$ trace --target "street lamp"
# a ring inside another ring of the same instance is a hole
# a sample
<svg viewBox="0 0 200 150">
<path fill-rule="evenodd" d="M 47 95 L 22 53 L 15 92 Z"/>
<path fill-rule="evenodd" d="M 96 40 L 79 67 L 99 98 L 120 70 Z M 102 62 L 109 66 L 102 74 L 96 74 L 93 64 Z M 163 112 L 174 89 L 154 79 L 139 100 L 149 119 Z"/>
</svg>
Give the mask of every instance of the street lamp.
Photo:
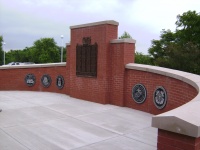
<svg viewBox="0 0 200 150">
<path fill-rule="evenodd" d="M 5 47 L 6 43 L 4 42 L 3 41 L 3 45 L 4 57 L 4 66 L 5 64 Z"/>
<path fill-rule="evenodd" d="M 62 43 L 61 48 L 61 62 L 63 62 L 63 40 L 64 36 L 62 35 L 61 34 L 61 39 Z"/>
</svg>

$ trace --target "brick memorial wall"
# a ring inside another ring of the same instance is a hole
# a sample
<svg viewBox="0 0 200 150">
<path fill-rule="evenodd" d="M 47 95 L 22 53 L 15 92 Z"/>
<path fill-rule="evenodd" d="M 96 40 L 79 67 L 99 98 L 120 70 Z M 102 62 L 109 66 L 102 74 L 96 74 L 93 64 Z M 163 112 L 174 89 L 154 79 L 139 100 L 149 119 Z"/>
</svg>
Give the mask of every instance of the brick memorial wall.
<svg viewBox="0 0 200 150">
<path fill-rule="evenodd" d="M 124 106 L 143 111 L 156 115 L 176 108 L 188 102 L 194 98 L 197 94 L 197 90 L 195 88 L 188 84 L 179 80 L 161 75 L 138 70 L 131 70 L 127 69 L 126 71 L 125 84 L 125 102 Z M 153 96 L 154 92 L 158 86 L 161 86 L 166 90 L 167 94 L 167 102 L 166 106 L 162 109 L 157 109 L 154 104 L 153 100 Z M 146 100 L 141 104 L 135 103 L 133 102 L 132 93 L 132 89 L 134 85 L 138 84 L 139 83 L 145 86 L 147 93 Z"/>
<path fill-rule="evenodd" d="M 0 68 L 0 90 L 11 90 L 30 91 L 34 91 L 53 92 L 66 94 L 66 88 L 67 84 L 65 80 L 62 84 L 64 84 L 64 86 L 59 86 L 59 76 L 65 78 L 66 74 L 66 63 L 62 63 L 64 64 L 45 64 L 41 65 L 33 64 L 35 65 L 15 66 L 4 66 Z M 43 81 L 42 79 L 43 75 L 45 77 L 47 74 L 47 77 L 50 77 L 49 82 L 48 81 L 43 84 L 43 82 L 47 78 L 43 78 Z M 27 74 L 30 78 L 30 80 L 27 79 Z M 32 75 L 33 76 L 35 80 L 31 79 Z"/>
</svg>

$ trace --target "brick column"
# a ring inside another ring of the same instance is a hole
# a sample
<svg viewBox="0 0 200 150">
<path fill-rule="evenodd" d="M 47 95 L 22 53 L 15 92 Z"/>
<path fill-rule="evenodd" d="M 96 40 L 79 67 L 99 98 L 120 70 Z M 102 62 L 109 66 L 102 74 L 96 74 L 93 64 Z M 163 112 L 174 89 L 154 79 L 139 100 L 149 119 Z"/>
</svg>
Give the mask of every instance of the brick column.
<svg viewBox="0 0 200 150">
<path fill-rule="evenodd" d="M 73 26 L 70 27 L 71 31 L 71 38 L 70 47 L 68 47 L 67 53 L 68 57 L 67 62 L 67 78 L 66 80 L 67 92 L 70 96 L 86 100 L 105 104 L 108 103 L 109 99 L 109 83 L 110 77 L 109 79 L 110 73 L 110 52 L 109 48 L 110 40 L 115 39 L 117 38 L 118 34 L 118 22 L 110 20 L 109 21 L 105 21 L 92 23 Z M 77 44 L 83 44 L 83 38 L 87 38 L 88 36 L 91 40 L 91 44 L 97 43 L 98 47 L 97 70 L 97 76 L 95 77 L 85 77 L 77 76 L 76 73 L 76 48 Z"/>
<path fill-rule="evenodd" d="M 200 150 L 200 137 L 198 138 L 193 137 L 185 135 L 172 132 L 159 129 L 158 132 L 158 141 L 157 146 L 158 150 Z"/>
<path fill-rule="evenodd" d="M 66 56 L 67 54 L 66 61 L 66 79 L 65 83 L 66 89 L 66 94 L 69 95 L 70 95 L 70 64 L 69 66 L 70 62 L 70 58 L 71 60 L 70 53 L 70 43 L 67 43 L 66 46 L 66 52 L 67 50 Z"/>
<path fill-rule="evenodd" d="M 129 63 L 133 63 L 134 62 L 135 48 L 135 40 L 131 39 L 115 39 L 117 40 L 113 40 L 109 43 L 111 43 L 110 47 L 111 53 L 111 63 L 110 67 L 111 71 L 110 84 L 111 84 L 110 89 L 110 103 L 116 105 L 120 106 L 124 106 L 124 88 L 125 70 L 125 65 Z"/>
</svg>

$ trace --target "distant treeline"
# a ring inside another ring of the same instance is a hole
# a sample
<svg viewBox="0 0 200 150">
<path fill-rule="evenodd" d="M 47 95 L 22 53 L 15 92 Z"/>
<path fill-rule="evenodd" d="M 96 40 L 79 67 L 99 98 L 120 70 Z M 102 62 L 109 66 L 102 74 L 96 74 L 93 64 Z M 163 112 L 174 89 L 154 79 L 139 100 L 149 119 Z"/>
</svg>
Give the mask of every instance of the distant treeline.
<svg viewBox="0 0 200 150">
<path fill-rule="evenodd" d="M 60 62 L 61 60 L 61 47 L 57 46 L 53 38 L 42 38 L 40 39 L 35 41 L 32 47 L 26 47 L 25 49 L 21 50 L 11 50 L 8 52 L 6 52 L 6 64 L 12 62 L 25 62 L 44 63 L 49 63 Z M 63 60 L 65 63 L 66 59 L 66 48 L 63 48 Z M 3 50 L 2 52 L 0 51 L 1 56 L 3 56 Z M 0 60 L 0 63 L 3 64 L 3 60 Z M 2 51 L 2 48 L 1 49 Z"/>
</svg>

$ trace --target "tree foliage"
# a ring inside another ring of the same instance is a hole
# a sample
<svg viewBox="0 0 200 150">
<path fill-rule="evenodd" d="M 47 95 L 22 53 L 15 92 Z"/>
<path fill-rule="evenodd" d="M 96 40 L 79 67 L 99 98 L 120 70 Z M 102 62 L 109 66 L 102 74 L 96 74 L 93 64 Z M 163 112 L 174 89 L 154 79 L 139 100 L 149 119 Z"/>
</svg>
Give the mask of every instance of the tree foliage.
<svg viewBox="0 0 200 150">
<path fill-rule="evenodd" d="M 119 39 L 130 38 L 132 39 L 131 35 L 127 32 L 125 31 L 119 38 Z"/>
<path fill-rule="evenodd" d="M 33 50 L 33 57 L 35 61 L 35 63 L 48 63 L 59 62 L 60 59 L 59 50 L 53 38 L 42 38 L 42 39 L 35 41 L 33 47 L 32 46 Z"/>
<path fill-rule="evenodd" d="M 32 47 L 26 47 L 25 49 L 21 50 L 10 50 L 10 51 L 6 53 L 6 63 L 13 62 L 25 62 L 44 63 L 51 63 L 60 62 L 61 47 L 58 47 L 56 43 L 53 38 L 42 38 L 38 40 L 37 40 L 34 42 Z M 63 48 L 63 61 L 66 61 L 66 50 L 67 49 Z"/>
<path fill-rule="evenodd" d="M 176 27 L 175 33 L 169 30 L 162 30 L 160 38 L 160 40 L 152 40 L 152 45 L 149 49 L 148 51 L 150 55 L 153 59 L 153 64 L 156 65 L 170 68 L 189 72 L 193 73 L 200 74 L 200 14 L 199 14 L 194 11 L 189 11 L 177 16 Z"/>
<path fill-rule="evenodd" d="M 149 55 L 145 55 L 142 53 L 136 52 L 135 55 L 135 63 L 141 64 L 145 64 L 150 65 L 152 64 L 152 59 Z"/>
</svg>

